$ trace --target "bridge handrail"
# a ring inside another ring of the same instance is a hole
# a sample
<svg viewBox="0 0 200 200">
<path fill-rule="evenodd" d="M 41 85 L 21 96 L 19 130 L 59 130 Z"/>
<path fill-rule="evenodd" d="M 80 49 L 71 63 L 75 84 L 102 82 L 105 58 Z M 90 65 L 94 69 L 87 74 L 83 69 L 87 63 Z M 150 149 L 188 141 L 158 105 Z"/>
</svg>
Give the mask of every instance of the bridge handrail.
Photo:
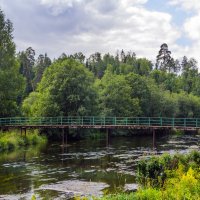
<svg viewBox="0 0 200 200">
<path fill-rule="evenodd" d="M 147 126 L 168 127 L 187 127 L 200 128 L 200 118 L 180 118 L 158 117 L 115 117 L 93 116 L 70 116 L 62 117 L 64 116 L 61 116 L 57 117 L 18 117 L 4 118 L 0 118 L 0 126 L 49 126 L 53 125 L 82 126 Z"/>
</svg>

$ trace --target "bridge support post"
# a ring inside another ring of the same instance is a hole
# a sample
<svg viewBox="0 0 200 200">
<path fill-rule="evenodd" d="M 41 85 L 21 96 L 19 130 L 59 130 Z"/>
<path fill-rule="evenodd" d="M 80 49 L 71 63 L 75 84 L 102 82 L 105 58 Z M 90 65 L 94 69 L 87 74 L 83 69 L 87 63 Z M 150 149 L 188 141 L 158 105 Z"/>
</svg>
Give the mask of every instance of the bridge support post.
<svg viewBox="0 0 200 200">
<path fill-rule="evenodd" d="M 67 128 L 66 131 L 66 141 L 65 139 L 66 144 L 65 144 L 67 148 L 68 142 L 68 138 L 69 128 Z"/>
<path fill-rule="evenodd" d="M 62 128 L 62 145 L 63 147 L 67 146 L 68 142 L 68 137 L 69 129 L 68 127 L 65 131 L 65 128 Z"/>
<path fill-rule="evenodd" d="M 64 137 L 64 128 L 62 128 L 62 145 L 64 148 L 64 142 L 65 144 Z"/>
<path fill-rule="evenodd" d="M 155 133 L 155 129 L 152 129 L 153 135 L 153 152 L 155 150 L 156 146 L 156 142 Z"/>
<path fill-rule="evenodd" d="M 110 143 L 110 129 L 108 127 L 106 130 L 106 146 L 109 147 Z"/>
</svg>

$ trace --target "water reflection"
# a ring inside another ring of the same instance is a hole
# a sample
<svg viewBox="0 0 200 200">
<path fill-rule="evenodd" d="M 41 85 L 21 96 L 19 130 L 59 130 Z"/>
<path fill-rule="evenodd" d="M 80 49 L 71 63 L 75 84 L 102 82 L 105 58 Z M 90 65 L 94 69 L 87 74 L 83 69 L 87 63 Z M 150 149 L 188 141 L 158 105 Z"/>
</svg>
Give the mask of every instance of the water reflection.
<svg viewBox="0 0 200 200">
<path fill-rule="evenodd" d="M 114 191 L 119 187 L 123 187 L 127 184 L 135 183 L 135 172 L 137 160 L 144 156 L 148 156 L 157 153 L 161 153 L 168 152 L 173 153 L 177 151 L 186 152 L 192 149 L 199 149 L 199 141 L 200 137 L 197 135 L 184 135 L 180 136 L 174 135 L 160 135 L 156 134 L 155 140 L 152 139 L 152 135 L 142 136 L 136 136 L 127 138 L 123 137 L 119 138 L 111 138 L 108 147 L 106 139 L 96 140 L 84 140 L 72 143 L 68 146 L 63 148 L 58 144 L 50 144 L 46 147 L 40 148 L 23 149 L 10 153 L 6 153 L 0 154 L 0 199 L 26 199 L 30 199 L 33 193 L 34 194 L 39 197 L 49 197 L 49 199 L 53 199 L 59 197 L 59 199 L 67 199 L 66 194 L 61 191 L 54 191 L 42 188 L 44 186 L 56 184 L 68 181 L 78 180 L 91 182 L 99 182 L 108 184 L 108 187 L 105 188 L 104 192 L 110 192 Z M 156 143 L 156 149 L 152 149 L 153 143 Z"/>
</svg>

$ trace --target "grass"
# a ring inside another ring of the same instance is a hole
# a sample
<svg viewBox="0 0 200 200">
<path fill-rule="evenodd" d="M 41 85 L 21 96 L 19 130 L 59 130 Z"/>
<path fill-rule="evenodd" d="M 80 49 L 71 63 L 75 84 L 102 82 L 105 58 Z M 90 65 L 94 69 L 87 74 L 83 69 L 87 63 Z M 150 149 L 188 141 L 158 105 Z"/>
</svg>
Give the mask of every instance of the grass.
<svg viewBox="0 0 200 200">
<path fill-rule="evenodd" d="M 44 144 L 47 142 L 47 138 L 45 136 L 39 135 L 37 130 L 28 130 L 26 136 L 25 135 L 21 136 L 20 132 L 17 130 L 11 130 L 13 131 L 1 132 L 0 133 L 0 152 L 7 151 L 11 151 L 18 148 L 23 147 L 35 145 L 40 144 Z"/>
</svg>

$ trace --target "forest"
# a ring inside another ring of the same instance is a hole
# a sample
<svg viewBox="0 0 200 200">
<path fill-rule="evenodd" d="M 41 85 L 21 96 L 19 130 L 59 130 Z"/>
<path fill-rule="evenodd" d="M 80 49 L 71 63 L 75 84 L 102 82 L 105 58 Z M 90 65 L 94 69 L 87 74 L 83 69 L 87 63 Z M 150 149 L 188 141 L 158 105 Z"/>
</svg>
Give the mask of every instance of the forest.
<svg viewBox="0 0 200 200">
<path fill-rule="evenodd" d="M 57 58 L 51 59 L 48 57 L 47 53 L 41 54 L 37 57 L 34 49 L 30 47 L 20 52 L 16 52 L 16 47 L 13 38 L 13 26 L 11 21 L 6 19 L 3 11 L 0 11 L 0 113 L 0 117 L 27 116 L 49 117 L 60 116 L 124 116 L 167 117 L 185 117 L 187 118 L 200 117 L 200 75 L 198 71 L 198 62 L 193 58 L 189 58 L 185 55 L 180 59 L 173 58 L 172 54 L 167 44 L 163 43 L 158 49 L 158 54 L 155 59 L 155 63 L 147 58 L 140 58 L 134 53 L 134 49 L 130 51 L 119 50 L 114 54 L 96 52 L 89 56 L 85 56 L 83 53 L 79 52 L 69 55 L 64 53 Z"/>
</svg>

